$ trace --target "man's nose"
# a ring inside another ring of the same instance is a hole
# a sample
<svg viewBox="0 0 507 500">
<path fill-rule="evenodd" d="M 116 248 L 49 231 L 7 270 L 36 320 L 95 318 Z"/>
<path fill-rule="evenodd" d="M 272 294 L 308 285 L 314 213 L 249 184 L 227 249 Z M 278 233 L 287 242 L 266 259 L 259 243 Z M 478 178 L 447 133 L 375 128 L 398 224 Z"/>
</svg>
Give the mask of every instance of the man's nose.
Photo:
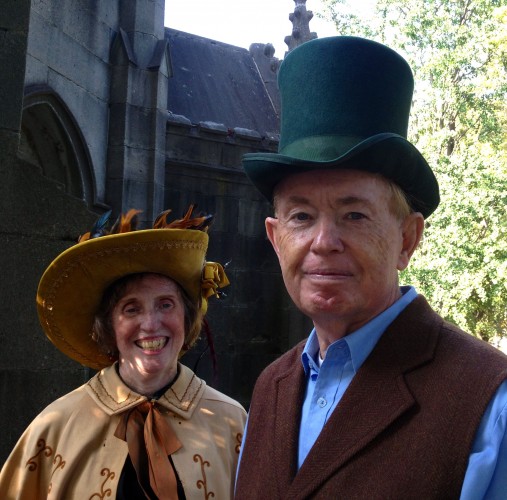
<svg viewBox="0 0 507 500">
<path fill-rule="evenodd" d="M 343 230 L 336 222 L 328 220 L 322 220 L 317 223 L 315 227 L 315 233 L 312 242 L 311 248 L 315 253 L 340 252 L 344 251 Z"/>
</svg>

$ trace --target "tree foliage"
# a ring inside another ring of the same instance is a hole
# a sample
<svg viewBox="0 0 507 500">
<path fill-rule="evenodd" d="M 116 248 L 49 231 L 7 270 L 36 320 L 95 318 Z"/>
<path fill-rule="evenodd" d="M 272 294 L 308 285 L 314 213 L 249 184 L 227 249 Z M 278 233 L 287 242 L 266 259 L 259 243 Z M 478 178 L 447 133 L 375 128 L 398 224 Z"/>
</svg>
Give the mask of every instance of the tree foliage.
<svg viewBox="0 0 507 500">
<path fill-rule="evenodd" d="M 409 136 L 431 165 L 440 184 L 441 204 L 435 213 L 428 219 L 423 243 L 402 278 L 416 286 L 445 318 L 485 340 L 507 335 L 507 0 L 370 0 L 366 10 L 363 2 L 339 0 L 324 0 L 327 10 L 324 16 L 334 19 L 339 34 L 364 36 L 384 43 L 398 51 L 407 59 L 413 69 L 416 83 Z"/>
</svg>

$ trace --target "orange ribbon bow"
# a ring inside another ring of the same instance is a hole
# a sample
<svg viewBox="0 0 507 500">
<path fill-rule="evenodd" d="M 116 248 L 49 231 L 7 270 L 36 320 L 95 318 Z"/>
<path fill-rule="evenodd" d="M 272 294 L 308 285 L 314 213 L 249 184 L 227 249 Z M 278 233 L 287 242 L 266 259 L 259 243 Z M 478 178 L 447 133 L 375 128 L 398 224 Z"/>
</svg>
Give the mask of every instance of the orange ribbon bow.
<svg viewBox="0 0 507 500">
<path fill-rule="evenodd" d="M 115 432 L 115 436 L 127 442 L 130 457 L 137 474 L 139 483 L 149 498 L 147 491 L 151 488 L 158 498 L 166 500 L 178 500 L 176 475 L 168 457 L 183 446 L 171 427 L 154 404 L 146 401 L 123 415 Z"/>
</svg>

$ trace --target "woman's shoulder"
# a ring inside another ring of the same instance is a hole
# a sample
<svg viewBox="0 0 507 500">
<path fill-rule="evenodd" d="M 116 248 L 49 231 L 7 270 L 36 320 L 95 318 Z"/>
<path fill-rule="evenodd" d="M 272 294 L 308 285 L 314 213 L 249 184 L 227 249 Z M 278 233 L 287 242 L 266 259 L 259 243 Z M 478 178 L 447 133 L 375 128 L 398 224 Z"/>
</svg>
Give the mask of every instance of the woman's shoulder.
<svg viewBox="0 0 507 500">
<path fill-rule="evenodd" d="M 34 420 L 42 419 L 46 422 L 50 422 L 56 419 L 66 420 L 71 414 L 76 412 L 81 405 L 83 398 L 87 398 L 85 384 L 61 396 L 47 405 Z"/>
<path fill-rule="evenodd" d="M 82 413 L 81 412 L 83 398 L 87 398 L 84 386 L 82 386 L 60 397 L 52 402 L 41 411 L 31 422 L 25 430 L 19 440 L 17 446 L 21 448 L 26 447 L 29 449 L 37 449 L 41 441 L 54 443 L 58 442 L 59 438 L 74 415 Z"/>
<path fill-rule="evenodd" d="M 238 401 L 227 395 L 208 385 L 206 385 L 203 397 L 204 398 L 210 401 L 215 401 L 220 404 L 231 406 L 239 409 L 245 412 L 244 408 Z"/>
</svg>

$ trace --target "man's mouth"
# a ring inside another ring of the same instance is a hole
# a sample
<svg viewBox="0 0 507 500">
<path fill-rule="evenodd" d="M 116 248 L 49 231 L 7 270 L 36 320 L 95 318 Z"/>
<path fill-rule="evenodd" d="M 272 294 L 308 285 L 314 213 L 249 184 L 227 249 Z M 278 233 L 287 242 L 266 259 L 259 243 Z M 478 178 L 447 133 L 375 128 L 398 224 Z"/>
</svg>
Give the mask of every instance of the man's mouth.
<svg viewBox="0 0 507 500">
<path fill-rule="evenodd" d="M 316 269 L 310 269 L 305 272 L 306 275 L 317 278 L 338 278 L 351 277 L 352 273 L 348 271 L 340 270 Z"/>
<path fill-rule="evenodd" d="M 155 339 L 139 340 L 135 342 L 137 346 L 144 350 L 153 351 L 161 350 L 167 343 L 169 339 L 166 337 L 160 337 L 162 338 Z"/>
</svg>

